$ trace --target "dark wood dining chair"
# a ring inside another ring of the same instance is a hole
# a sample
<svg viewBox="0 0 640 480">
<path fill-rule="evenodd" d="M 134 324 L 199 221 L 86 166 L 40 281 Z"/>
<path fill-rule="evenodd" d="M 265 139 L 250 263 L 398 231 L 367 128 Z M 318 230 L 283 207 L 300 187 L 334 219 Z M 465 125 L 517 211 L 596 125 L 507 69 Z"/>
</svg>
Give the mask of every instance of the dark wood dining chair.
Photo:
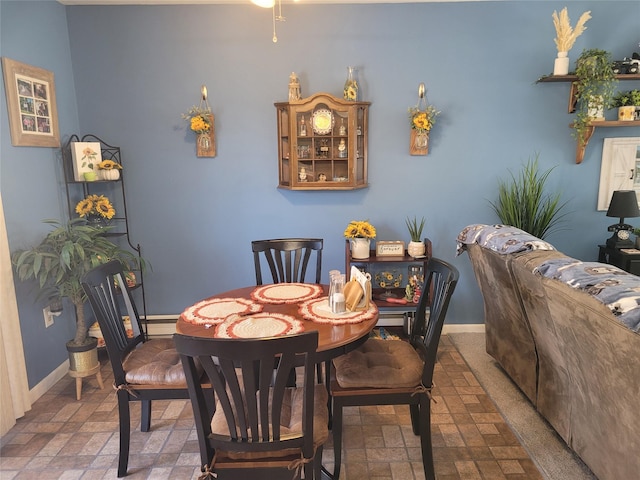
<svg viewBox="0 0 640 480">
<path fill-rule="evenodd" d="M 263 281 L 260 254 L 262 253 L 267 263 L 274 283 L 305 283 L 307 269 L 313 252 L 315 252 L 315 277 L 311 277 L 314 281 L 313 283 L 319 284 L 321 280 L 321 270 L 323 239 L 311 238 L 285 238 L 281 239 L 256 240 L 252 242 L 256 279 L 256 285 L 262 285 Z"/>
<path fill-rule="evenodd" d="M 435 480 L 431 436 L 430 406 L 433 375 L 439 341 L 448 306 L 459 276 L 457 268 L 432 256 L 427 265 L 426 280 L 409 340 L 391 340 L 369 339 L 359 348 L 347 354 L 334 359 L 330 389 L 333 400 L 333 435 L 335 464 L 334 478 L 339 478 L 341 462 L 342 434 L 342 411 L 344 406 L 385 405 L 409 404 L 413 433 L 420 436 L 424 470 L 427 480 Z"/>
<path fill-rule="evenodd" d="M 124 276 L 122 266 L 119 261 L 112 261 L 95 268 L 86 274 L 82 281 L 82 287 L 86 293 L 95 316 L 102 332 L 113 372 L 118 405 L 119 421 L 119 456 L 117 477 L 124 477 L 127 473 L 130 444 L 130 417 L 129 402 L 141 402 L 141 431 L 148 432 L 150 428 L 152 400 L 165 399 L 189 399 L 189 394 L 180 359 L 171 338 L 147 340 L 141 325 L 137 310 Z M 128 335 L 123 323 L 123 313 L 129 316 L 133 332 Z"/>
<path fill-rule="evenodd" d="M 263 285 L 261 262 L 261 254 L 265 258 L 271 274 L 273 283 L 305 283 L 306 273 L 312 253 L 316 252 L 315 274 L 314 283 L 321 284 L 321 270 L 323 239 L 311 238 L 283 238 L 252 241 L 256 279 L 256 285 Z M 323 377 L 328 377 L 328 373 L 323 375 L 321 364 L 317 364 L 317 376 L 319 382 Z M 325 371 L 329 372 L 329 362 L 325 362 Z"/>
<path fill-rule="evenodd" d="M 305 479 L 320 478 L 323 445 L 328 437 L 327 391 L 325 386 L 314 382 L 314 367 L 319 333 L 313 331 L 300 334 L 266 338 L 238 339 L 222 339 L 193 337 L 175 334 L 174 340 L 183 364 L 195 418 L 203 474 L 200 479 L 237 480 L 262 478 L 290 480 L 299 477 L 303 469 Z M 200 386 L 198 364 L 202 367 L 214 390 L 216 406 Z M 302 368 L 302 387 L 287 387 L 289 372 L 297 366 Z"/>
</svg>

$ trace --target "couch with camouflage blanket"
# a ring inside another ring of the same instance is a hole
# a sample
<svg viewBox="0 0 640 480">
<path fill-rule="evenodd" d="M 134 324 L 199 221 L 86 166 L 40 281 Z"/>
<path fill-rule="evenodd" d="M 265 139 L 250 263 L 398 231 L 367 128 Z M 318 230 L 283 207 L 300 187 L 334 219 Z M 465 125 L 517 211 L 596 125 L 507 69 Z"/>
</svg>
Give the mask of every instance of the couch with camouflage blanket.
<svg viewBox="0 0 640 480">
<path fill-rule="evenodd" d="M 458 251 L 468 253 L 478 284 L 483 295 L 487 350 L 521 389 L 540 413 L 600 480 L 625 480 L 640 477 L 640 416 L 637 412 L 640 396 L 640 278 L 607 264 L 583 261 L 569 257 L 556 250 L 552 245 L 513 227 L 481 224 L 467 226 L 458 236 Z"/>
</svg>

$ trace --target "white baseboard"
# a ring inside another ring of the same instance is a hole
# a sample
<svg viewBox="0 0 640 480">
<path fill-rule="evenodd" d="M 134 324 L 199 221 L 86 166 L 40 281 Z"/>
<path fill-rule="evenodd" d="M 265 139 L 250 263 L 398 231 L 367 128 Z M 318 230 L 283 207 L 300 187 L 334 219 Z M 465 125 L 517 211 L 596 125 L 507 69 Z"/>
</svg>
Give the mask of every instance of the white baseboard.
<svg viewBox="0 0 640 480">
<path fill-rule="evenodd" d="M 68 358 L 59 366 L 40 382 L 33 387 L 29 392 L 30 400 L 32 404 L 42 396 L 68 373 L 70 364 Z"/>
<path fill-rule="evenodd" d="M 485 324 L 448 324 L 444 323 L 442 334 L 457 333 L 481 333 L 485 332 Z"/>
</svg>

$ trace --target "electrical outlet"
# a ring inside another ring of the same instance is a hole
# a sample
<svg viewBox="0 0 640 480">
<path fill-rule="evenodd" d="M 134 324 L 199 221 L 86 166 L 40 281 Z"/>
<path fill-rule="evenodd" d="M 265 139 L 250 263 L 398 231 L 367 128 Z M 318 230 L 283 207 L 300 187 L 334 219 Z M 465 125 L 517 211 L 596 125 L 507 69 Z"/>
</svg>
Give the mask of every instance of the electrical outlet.
<svg viewBox="0 0 640 480">
<path fill-rule="evenodd" d="M 48 306 L 43 309 L 43 314 L 45 326 L 47 328 L 53 325 L 54 323 L 54 316 L 51 311 L 49 306 Z"/>
</svg>

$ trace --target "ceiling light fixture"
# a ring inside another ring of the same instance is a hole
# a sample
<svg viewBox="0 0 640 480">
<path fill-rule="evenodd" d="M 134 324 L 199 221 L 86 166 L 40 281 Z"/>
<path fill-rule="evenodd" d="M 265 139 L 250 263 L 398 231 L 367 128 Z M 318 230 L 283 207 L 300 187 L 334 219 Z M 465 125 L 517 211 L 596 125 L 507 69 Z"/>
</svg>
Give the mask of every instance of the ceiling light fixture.
<svg viewBox="0 0 640 480">
<path fill-rule="evenodd" d="M 280 21 L 284 22 L 286 20 L 284 16 L 282 16 L 282 8 L 281 4 L 282 0 L 278 0 L 278 8 L 279 12 L 276 16 L 276 11 L 275 0 L 272 7 L 272 13 L 273 35 L 272 39 L 273 43 L 277 43 L 278 39 L 277 40 L 276 27 L 276 21 Z"/>
<path fill-rule="evenodd" d="M 275 0 L 250 0 L 256 5 L 265 8 L 271 8 L 275 5 Z"/>
<path fill-rule="evenodd" d="M 272 8 L 272 18 L 273 32 L 272 41 L 276 44 L 278 40 L 276 30 L 276 21 L 284 21 L 286 20 L 284 16 L 282 16 L 282 0 L 277 0 L 278 14 L 276 14 L 276 0 L 251 0 L 252 3 L 263 8 Z"/>
</svg>

